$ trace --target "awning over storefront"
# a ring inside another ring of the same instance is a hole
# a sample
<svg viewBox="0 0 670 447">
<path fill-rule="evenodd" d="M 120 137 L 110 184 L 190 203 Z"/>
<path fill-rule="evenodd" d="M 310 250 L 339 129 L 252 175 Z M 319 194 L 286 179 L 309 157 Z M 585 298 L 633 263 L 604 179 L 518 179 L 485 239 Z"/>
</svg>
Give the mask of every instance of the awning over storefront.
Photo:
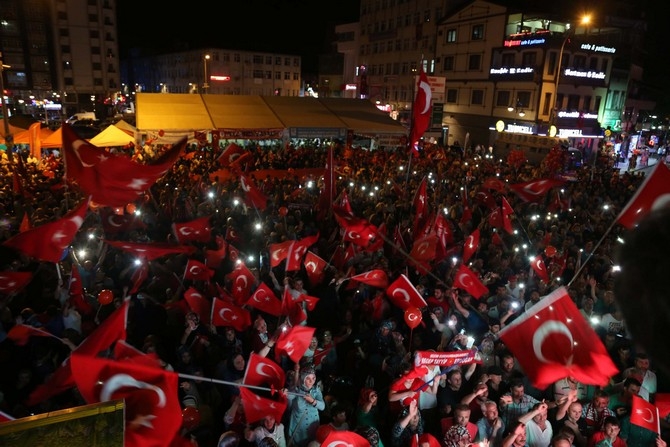
<svg viewBox="0 0 670 447">
<path fill-rule="evenodd" d="M 335 98 L 326 98 L 238 95 L 157 94 L 151 93 L 138 93 L 136 97 L 136 126 L 142 133 L 159 132 L 169 133 L 219 130 L 224 138 L 238 136 L 250 139 L 276 138 L 286 130 L 292 138 L 346 138 L 347 132 L 376 136 L 381 135 L 405 135 L 407 131 L 404 126 L 366 100 Z"/>
</svg>

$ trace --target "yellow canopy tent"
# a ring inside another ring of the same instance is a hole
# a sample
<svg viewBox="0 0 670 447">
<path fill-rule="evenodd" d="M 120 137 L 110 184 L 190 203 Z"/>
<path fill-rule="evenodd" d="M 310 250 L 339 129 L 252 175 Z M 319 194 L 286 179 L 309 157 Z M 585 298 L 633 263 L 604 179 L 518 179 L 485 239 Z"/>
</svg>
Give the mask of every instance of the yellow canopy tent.
<svg viewBox="0 0 670 447">
<path fill-rule="evenodd" d="M 135 138 L 123 130 L 120 129 L 114 125 L 110 125 L 88 141 L 92 144 L 99 147 L 108 147 L 125 146 L 131 143 L 135 143 Z"/>
<path fill-rule="evenodd" d="M 47 137 L 42 140 L 42 148 L 58 148 L 62 147 L 62 130 L 59 126 L 59 128 Z"/>
</svg>

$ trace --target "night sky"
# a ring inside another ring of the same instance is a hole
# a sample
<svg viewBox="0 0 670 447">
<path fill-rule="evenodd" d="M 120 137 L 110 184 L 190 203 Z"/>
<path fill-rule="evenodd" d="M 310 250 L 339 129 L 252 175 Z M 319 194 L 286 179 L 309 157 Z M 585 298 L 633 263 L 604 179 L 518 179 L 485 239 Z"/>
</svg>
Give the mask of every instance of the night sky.
<svg viewBox="0 0 670 447">
<path fill-rule="evenodd" d="M 358 21 L 360 0 L 338 0 L 334 2 L 326 2 L 315 0 L 294 1 L 288 0 L 248 0 L 234 1 L 190 0 L 177 3 L 178 8 L 174 8 L 174 3 L 139 0 L 117 0 L 118 32 L 121 57 L 126 57 L 130 48 L 154 49 L 167 52 L 208 47 L 295 54 L 303 57 L 303 70 L 316 71 L 318 55 L 329 51 L 325 43 L 337 24 Z"/>
</svg>

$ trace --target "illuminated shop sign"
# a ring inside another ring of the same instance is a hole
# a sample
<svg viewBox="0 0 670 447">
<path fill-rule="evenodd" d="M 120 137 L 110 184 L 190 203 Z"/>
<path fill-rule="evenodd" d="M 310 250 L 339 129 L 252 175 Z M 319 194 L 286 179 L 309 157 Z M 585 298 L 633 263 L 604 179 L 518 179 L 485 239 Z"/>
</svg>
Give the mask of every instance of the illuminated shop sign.
<svg viewBox="0 0 670 447">
<path fill-rule="evenodd" d="M 534 68 L 530 67 L 522 67 L 518 68 L 512 67 L 511 68 L 505 67 L 499 68 L 490 68 L 490 75 L 510 75 L 527 74 L 531 74 L 534 72 Z"/>
<path fill-rule="evenodd" d="M 602 45 L 598 45 L 585 43 L 580 46 L 580 49 L 594 52 L 607 53 L 614 54 L 617 50 L 613 47 L 609 47 Z"/>
<path fill-rule="evenodd" d="M 505 47 L 509 47 L 526 46 L 540 45 L 546 43 L 546 39 L 542 38 L 527 38 L 529 39 L 511 40 L 505 40 L 503 43 Z"/>
<path fill-rule="evenodd" d="M 598 115 L 597 114 L 589 113 L 583 113 L 576 111 L 569 112 L 567 111 L 559 111 L 558 113 L 558 117 L 561 118 L 574 118 L 593 119 L 597 119 Z"/>
<path fill-rule="evenodd" d="M 507 124 L 505 130 L 506 131 L 512 133 L 534 134 L 534 130 L 533 126 L 520 125 L 514 124 Z"/>
<path fill-rule="evenodd" d="M 564 72 L 564 76 L 583 78 L 600 80 L 604 80 L 606 77 L 606 73 L 601 71 L 586 71 L 571 69 L 566 69 Z"/>
<path fill-rule="evenodd" d="M 580 129 L 559 129 L 558 134 L 559 137 L 564 138 L 574 137 L 581 136 L 582 134 L 582 130 Z"/>
</svg>

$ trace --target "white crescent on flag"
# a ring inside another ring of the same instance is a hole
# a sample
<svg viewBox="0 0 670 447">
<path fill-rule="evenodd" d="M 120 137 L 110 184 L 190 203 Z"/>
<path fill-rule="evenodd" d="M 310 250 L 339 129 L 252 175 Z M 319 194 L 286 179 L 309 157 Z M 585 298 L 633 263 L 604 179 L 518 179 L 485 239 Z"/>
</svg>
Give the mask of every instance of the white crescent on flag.
<svg viewBox="0 0 670 447">
<path fill-rule="evenodd" d="M 551 361 L 547 359 L 542 351 L 542 346 L 546 339 L 553 334 L 562 334 L 568 338 L 570 346 L 570 354 L 566 359 L 561 359 L 568 365 L 572 363 L 574 346 L 574 339 L 572 334 L 568 327 L 564 323 L 557 320 L 550 320 L 545 322 L 539 327 L 537 329 L 533 335 L 533 349 L 537 359 L 544 363 L 558 363 L 555 361 Z"/>
</svg>

